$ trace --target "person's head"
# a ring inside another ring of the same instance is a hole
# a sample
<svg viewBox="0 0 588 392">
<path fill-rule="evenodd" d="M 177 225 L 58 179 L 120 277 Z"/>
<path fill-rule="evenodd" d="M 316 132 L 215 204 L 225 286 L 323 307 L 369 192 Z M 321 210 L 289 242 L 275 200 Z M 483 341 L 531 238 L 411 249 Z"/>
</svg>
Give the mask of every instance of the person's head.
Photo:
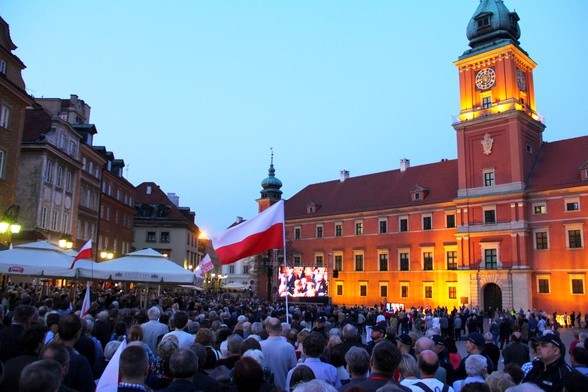
<svg viewBox="0 0 588 392">
<path fill-rule="evenodd" d="M 237 391 L 258 391 L 262 384 L 264 379 L 264 373 L 263 369 L 255 359 L 248 357 L 243 357 L 234 364 L 233 371 L 233 378 Z"/>
<path fill-rule="evenodd" d="M 292 392 L 298 384 L 302 382 L 306 382 L 312 380 L 316 378 L 314 373 L 312 369 L 304 364 L 300 364 L 295 367 L 292 373 L 289 387 Z"/>
<path fill-rule="evenodd" d="M 166 359 L 170 358 L 173 353 L 179 350 L 179 343 L 177 339 L 178 338 L 174 339 L 170 336 L 161 340 L 157 347 L 157 352 L 158 356 L 162 359 Z"/>
<path fill-rule="evenodd" d="M 238 334 L 233 334 L 227 337 L 227 349 L 230 355 L 239 355 L 240 353 L 241 344 L 243 343 L 243 338 Z"/>
<path fill-rule="evenodd" d="M 473 332 L 468 335 L 465 346 L 467 353 L 472 354 L 480 354 L 484 350 L 485 342 L 484 336 L 480 333 L 477 332 Z"/>
<path fill-rule="evenodd" d="M 57 361 L 50 359 L 43 359 L 29 364 L 22 371 L 19 380 L 19 390 L 23 392 L 57 392 L 60 388 L 62 377 L 62 367 Z"/>
<path fill-rule="evenodd" d="M 395 338 L 396 343 L 397 347 L 403 353 L 409 353 L 412 347 L 412 341 L 411 337 L 407 334 L 401 334 Z"/>
<path fill-rule="evenodd" d="M 512 337 L 513 342 L 521 342 L 522 338 L 522 336 L 520 332 L 516 331 L 514 332 L 513 332 L 511 337 Z"/>
<path fill-rule="evenodd" d="M 358 336 L 358 328 L 351 323 L 347 323 L 342 329 L 341 332 L 341 337 L 344 343 L 345 342 L 354 342 L 357 340 Z"/>
<path fill-rule="evenodd" d="M 582 347 L 576 347 L 572 350 L 571 355 L 571 362 L 573 366 L 588 366 L 588 350 Z"/>
<path fill-rule="evenodd" d="M 373 326 L 371 330 L 371 334 L 370 335 L 372 340 L 377 342 L 383 339 L 385 335 L 386 331 L 386 327 L 385 322 L 380 322 Z"/>
<path fill-rule="evenodd" d="M 147 354 L 144 348 L 140 346 L 127 346 L 122 352 L 120 356 L 119 369 L 119 375 L 122 382 L 125 382 L 142 384 L 147 376 L 149 369 L 149 362 Z"/>
<path fill-rule="evenodd" d="M 336 392 L 337 389 L 323 380 L 318 379 L 314 379 L 306 382 L 300 382 L 292 392 Z M 352 391 L 355 386 L 352 386 L 346 390 Z"/>
<path fill-rule="evenodd" d="M 370 366 L 373 373 L 380 373 L 390 377 L 393 374 L 401 360 L 401 354 L 398 348 L 391 342 L 387 340 L 383 340 L 375 345 L 372 351 Z"/>
<path fill-rule="evenodd" d="M 366 349 L 362 347 L 352 346 L 345 355 L 345 360 L 347 364 L 347 368 L 352 378 L 353 377 L 364 377 L 366 376 L 370 366 L 370 358 L 369 354 Z"/>
<path fill-rule="evenodd" d="M 245 351 L 242 356 L 252 358 L 258 362 L 262 368 L 265 368 L 265 357 L 261 349 L 250 349 L 246 351 Z"/>
<path fill-rule="evenodd" d="M 57 331 L 61 317 L 59 313 L 56 311 L 52 311 L 47 313 L 45 317 L 46 323 L 47 328 L 55 332 Z"/>
<path fill-rule="evenodd" d="M 282 328 L 281 323 L 279 319 L 274 317 L 271 317 L 266 320 L 265 324 L 268 335 L 273 336 L 281 336 L 282 330 Z"/>
<path fill-rule="evenodd" d="M 474 383 L 469 383 L 465 384 L 461 390 L 463 392 L 490 392 L 490 389 L 488 385 L 484 383 L 480 382 L 472 382 Z"/>
<path fill-rule="evenodd" d="M 399 363 L 398 367 L 400 374 L 403 379 L 406 378 L 416 376 L 418 373 L 418 367 L 416 359 L 410 354 L 406 353 L 402 354 L 400 363 Z"/>
<path fill-rule="evenodd" d="M 509 374 L 516 385 L 520 384 L 525 375 L 524 371 L 521 368 L 517 363 L 512 362 L 504 366 L 504 372 Z"/>
<path fill-rule="evenodd" d="M 208 328 L 200 328 L 196 335 L 195 340 L 196 343 L 200 343 L 204 346 L 208 346 L 213 344 L 214 342 L 214 336 L 212 330 Z"/>
<path fill-rule="evenodd" d="M 559 337 L 554 334 L 548 334 L 546 335 L 540 336 L 537 340 L 539 344 L 537 348 L 537 352 L 536 357 L 545 365 L 553 363 L 559 360 L 564 357 L 565 351 L 565 346 Z"/>
<path fill-rule="evenodd" d="M 191 379 L 195 376 L 198 371 L 198 357 L 192 350 L 188 349 L 180 349 L 172 354 L 169 361 L 169 365 L 171 376 L 177 379 Z"/>
<path fill-rule="evenodd" d="M 503 392 L 508 388 L 516 385 L 512 378 L 509 374 L 502 371 L 495 371 L 489 375 L 485 381 L 485 382 L 489 387 L 491 392 Z"/>
<path fill-rule="evenodd" d="M 466 358 L 465 365 L 466 374 L 469 376 L 480 376 L 485 378 L 487 371 L 487 362 L 486 358 L 482 355 L 478 354 L 472 354 Z"/>
<path fill-rule="evenodd" d="M 69 314 L 62 319 L 59 324 L 59 336 L 62 341 L 66 342 L 73 341 L 77 341 L 81 335 L 82 329 L 82 324 L 81 320 L 78 315 L 73 314 Z"/>
<path fill-rule="evenodd" d="M 149 320 L 156 321 L 158 320 L 161 314 L 161 312 L 159 308 L 155 306 L 153 306 L 148 310 L 147 315 Z"/>
<path fill-rule="evenodd" d="M 435 374 L 439 366 L 439 360 L 437 355 L 434 351 L 430 350 L 424 350 L 419 354 L 418 359 L 418 366 L 420 370 L 422 375 L 430 376 Z"/>
<path fill-rule="evenodd" d="M 70 356 L 68 351 L 65 345 L 60 342 L 53 341 L 46 345 L 42 350 L 39 357 L 41 359 L 49 359 L 57 361 L 60 365 L 62 369 L 62 379 L 67 374 L 69 370 L 69 366 Z"/>
<path fill-rule="evenodd" d="M 104 349 L 104 355 L 105 359 L 109 361 L 113 356 L 116 351 L 122 342 L 118 340 L 114 340 L 107 343 Z"/>
<path fill-rule="evenodd" d="M 142 341 L 144 337 L 144 332 L 140 325 L 134 325 L 129 329 L 128 340 L 131 341 Z"/>
<path fill-rule="evenodd" d="M 539 387 L 535 384 L 534 383 L 526 382 L 527 383 L 522 383 L 512 387 L 507 388 L 505 392 L 544 392 L 544 390 Z"/>
<path fill-rule="evenodd" d="M 247 338 L 242 341 L 239 351 L 242 356 L 247 350 L 261 350 L 261 346 L 258 340 L 254 338 Z"/>
<path fill-rule="evenodd" d="M 15 308 L 13 315 L 13 322 L 23 325 L 27 328 L 33 323 L 38 316 L 38 310 L 34 307 L 30 305 L 20 305 Z"/>
<path fill-rule="evenodd" d="M 179 311 L 173 314 L 173 323 L 174 327 L 178 330 L 182 330 L 186 325 L 188 322 L 188 317 L 187 313 L 182 311 Z"/>
<path fill-rule="evenodd" d="M 417 356 L 422 352 L 426 350 L 433 350 L 435 345 L 434 341 L 430 338 L 426 337 L 421 337 L 416 341 L 415 346 L 415 353 Z"/>
<path fill-rule="evenodd" d="M 323 335 L 317 332 L 312 332 L 304 339 L 303 344 L 303 352 L 307 357 L 316 358 L 320 357 L 323 353 L 326 343 Z"/>
<path fill-rule="evenodd" d="M 38 354 L 43 347 L 46 332 L 45 328 L 38 326 L 25 330 L 19 338 L 20 346 L 24 353 L 33 353 Z"/>
</svg>

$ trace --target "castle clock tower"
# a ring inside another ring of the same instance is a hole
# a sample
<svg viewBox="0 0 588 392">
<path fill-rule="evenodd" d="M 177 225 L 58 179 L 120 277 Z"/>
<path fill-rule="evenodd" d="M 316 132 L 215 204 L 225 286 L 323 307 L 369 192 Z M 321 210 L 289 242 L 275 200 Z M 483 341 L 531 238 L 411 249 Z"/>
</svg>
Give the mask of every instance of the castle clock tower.
<svg viewBox="0 0 588 392">
<path fill-rule="evenodd" d="M 466 50 L 455 63 L 459 71 L 460 111 L 457 120 L 453 125 L 457 133 L 459 190 L 458 197 L 482 196 L 488 193 L 522 191 L 525 187 L 525 182 L 542 143 L 542 134 L 544 127 L 541 117 L 536 113 L 533 73 L 536 64 L 519 45 L 520 32 L 517 13 L 508 11 L 502 0 L 482 0 L 466 28 L 470 49 Z"/>
</svg>

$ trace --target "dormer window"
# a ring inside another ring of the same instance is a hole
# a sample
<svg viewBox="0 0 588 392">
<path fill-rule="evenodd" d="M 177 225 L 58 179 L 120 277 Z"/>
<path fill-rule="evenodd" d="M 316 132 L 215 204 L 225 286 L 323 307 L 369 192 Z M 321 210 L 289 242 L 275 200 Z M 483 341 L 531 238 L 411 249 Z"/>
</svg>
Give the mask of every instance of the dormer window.
<svg viewBox="0 0 588 392">
<path fill-rule="evenodd" d="M 411 192 L 411 197 L 412 201 L 419 201 L 425 199 L 428 193 L 428 189 L 427 189 L 423 187 L 418 184 L 417 183 L 415 187 Z"/>
<path fill-rule="evenodd" d="M 475 18 L 477 25 L 477 29 L 482 29 L 486 27 L 490 26 L 491 22 L 492 13 L 488 12 L 484 12 L 486 13 L 482 13 L 476 17 Z"/>
<path fill-rule="evenodd" d="M 319 207 L 314 201 L 312 201 L 308 203 L 306 207 L 307 213 L 308 214 L 316 213 Z"/>
</svg>

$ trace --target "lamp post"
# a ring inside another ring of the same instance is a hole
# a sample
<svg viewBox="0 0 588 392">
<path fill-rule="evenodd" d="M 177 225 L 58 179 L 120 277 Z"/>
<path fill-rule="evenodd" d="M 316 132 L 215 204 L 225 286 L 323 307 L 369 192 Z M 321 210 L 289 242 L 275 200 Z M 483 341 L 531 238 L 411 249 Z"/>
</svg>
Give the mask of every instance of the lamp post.
<svg viewBox="0 0 588 392">
<path fill-rule="evenodd" d="M 60 248 L 68 250 L 68 249 L 72 249 L 73 245 L 73 241 L 70 235 L 64 235 L 59 239 L 58 244 Z"/>
<path fill-rule="evenodd" d="M 6 209 L 4 215 L 0 221 L 0 234 L 7 239 L 4 242 L 6 248 L 9 248 L 11 243 L 11 238 L 13 234 L 18 234 L 22 227 L 18 222 L 18 217 L 20 206 L 16 205 L 12 205 Z"/>
<path fill-rule="evenodd" d="M 100 252 L 100 256 L 102 260 L 109 260 L 113 259 L 114 254 L 113 253 L 106 250 L 104 250 Z"/>
</svg>

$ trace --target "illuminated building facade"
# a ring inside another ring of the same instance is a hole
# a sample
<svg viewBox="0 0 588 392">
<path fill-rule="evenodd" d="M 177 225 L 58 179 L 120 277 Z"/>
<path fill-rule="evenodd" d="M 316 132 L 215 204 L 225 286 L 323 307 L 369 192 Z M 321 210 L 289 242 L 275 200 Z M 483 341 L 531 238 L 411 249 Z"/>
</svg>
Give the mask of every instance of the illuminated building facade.
<svg viewBox="0 0 588 392">
<path fill-rule="evenodd" d="M 290 243 L 288 262 L 294 265 L 325 265 L 332 269 L 329 285 L 333 303 L 371 305 L 387 302 L 418 306 L 452 306 L 471 305 L 485 308 L 543 309 L 550 312 L 580 310 L 588 303 L 586 294 L 588 201 L 588 136 L 548 143 L 543 141 L 544 123 L 535 109 L 534 62 L 520 46 L 519 16 L 497 0 L 481 1 L 468 25 L 467 34 L 470 48 L 454 62 L 459 72 L 460 111 L 453 125 L 457 136 L 457 159 L 411 167 L 408 160 L 402 159 L 399 169 L 356 177 L 343 170 L 339 180 L 309 185 L 289 199 L 285 206 L 287 239 Z"/>
</svg>

